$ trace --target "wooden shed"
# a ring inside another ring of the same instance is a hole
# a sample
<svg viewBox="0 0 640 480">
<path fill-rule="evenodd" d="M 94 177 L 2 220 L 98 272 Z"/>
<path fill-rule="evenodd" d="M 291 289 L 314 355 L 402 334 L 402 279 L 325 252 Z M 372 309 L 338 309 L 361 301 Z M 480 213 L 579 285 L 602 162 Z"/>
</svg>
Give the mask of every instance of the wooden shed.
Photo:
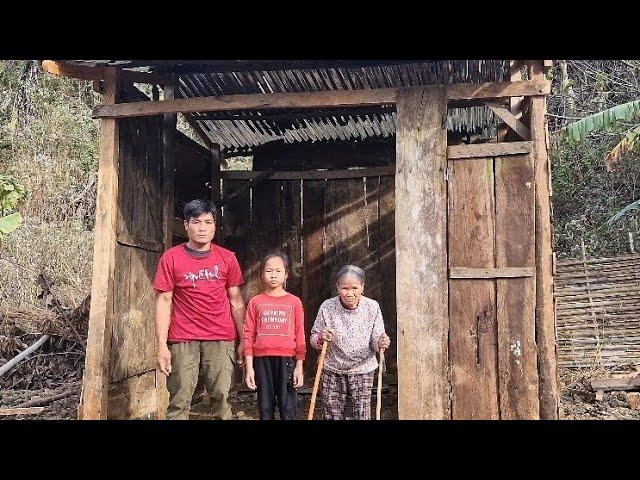
<svg viewBox="0 0 640 480">
<path fill-rule="evenodd" d="M 540 60 L 396 61 L 92 61 L 43 61 L 43 67 L 50 73 L 91 80 L 103 96 L 92 116 L 100 119 L 100 151 L 91 308 L 80 417 L 86 419 L 164 417 L 167 400 L 165 377 L 155 369 L 153 274 L 162 250 L 182 241 L 181 207 L 191 198 L 208 197 L 223 205 L 215 241 L 235 251 L 246 275 L 245 298 L 258 292 L 257 264 L 264 252 L 278 247 L 291 254 L 293 271 L 288 288 L 303 299 L 309 331 L 321 302 L 332 295 L 332 278 L 338 268 L 348 262 L 362 266 L 367 272 L 366 294 L 380 302 L 392 343 L 387 362 L 398 379 L 398 417 L 404 419 L 557 419 L 558 400 L 553 299 L 553 263 L 545 100 L 551 86 L 545 74 L 552 62 Z M 228 157 L 252 156 L 252 171 L 221 170 Z M 180 112 L 206 147 L 186 137 L 175 126 Z M 308 380 L 314 372 L 314 355 L 307 361 Z M 136 87 L 136 83 L 152 85 L 148 96 Z"/>
</svg>

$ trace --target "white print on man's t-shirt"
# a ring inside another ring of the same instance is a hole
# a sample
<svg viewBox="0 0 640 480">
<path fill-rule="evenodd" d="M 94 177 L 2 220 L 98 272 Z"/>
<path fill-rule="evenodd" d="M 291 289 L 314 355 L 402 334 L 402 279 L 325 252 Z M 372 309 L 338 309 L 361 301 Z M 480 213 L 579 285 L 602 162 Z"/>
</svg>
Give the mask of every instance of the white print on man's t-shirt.
<svg viewBox="0 0 640 480">
<path fill-rule="evenodd" d="M 189 272 L 184 275 L 184 279 L 192 281 L 193 287 L 197 287 L 196 283 L 198 280 L 202 280 L 221 279 L 219 275 L 219 268 L 217 264 L 213 266 L 211 271 L 206 268 L 200 270 L 196 273 Z"/>
</svg>

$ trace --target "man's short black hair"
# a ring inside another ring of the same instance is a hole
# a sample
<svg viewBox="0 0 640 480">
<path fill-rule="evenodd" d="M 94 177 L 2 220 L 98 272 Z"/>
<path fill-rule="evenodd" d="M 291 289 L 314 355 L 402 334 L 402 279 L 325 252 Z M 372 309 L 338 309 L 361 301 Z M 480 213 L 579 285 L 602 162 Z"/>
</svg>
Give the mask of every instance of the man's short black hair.
<svg viewBox="0 0 640 480">
<path fill-rule="evenodd" d="M 218 222 L 217 221 L 217 209 L 215 205 L 211 200 L 203 199 L 195 199 L 185 204 L 183 211 L 184 220 L 188 221 L 192 218 L 196 218 L 203 214 L 210 213 L 213 215 L 214 221 Z"/>
</svg>

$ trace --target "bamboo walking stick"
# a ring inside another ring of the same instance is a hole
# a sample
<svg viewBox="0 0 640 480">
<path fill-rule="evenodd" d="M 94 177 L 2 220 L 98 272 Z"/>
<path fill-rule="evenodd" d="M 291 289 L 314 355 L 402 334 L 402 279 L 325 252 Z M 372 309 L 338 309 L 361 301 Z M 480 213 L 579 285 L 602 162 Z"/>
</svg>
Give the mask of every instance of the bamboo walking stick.
<svg viewBox="0 0 640 480">
<path fill-rule="evenodd" d="M 382 382 L 382 377 L 384 365 L 384 350 L 382 347 L 379 352 L 380 356 L 379 369 L 378 373 L 377 394 L 376 416 L 376 420 L 380 420 L 381 410 L 381 404 Z"/>
<path fill-rule="evenodd" d="M 312 420 L 313 418 L 316 400 L 320 379 L 322 371 L 324 365 L 324 361 L 329 341 L 324 341 L 324 343 L 319 357 L 317 369 L 311 398 L 307 420 Z"/>
</svg>

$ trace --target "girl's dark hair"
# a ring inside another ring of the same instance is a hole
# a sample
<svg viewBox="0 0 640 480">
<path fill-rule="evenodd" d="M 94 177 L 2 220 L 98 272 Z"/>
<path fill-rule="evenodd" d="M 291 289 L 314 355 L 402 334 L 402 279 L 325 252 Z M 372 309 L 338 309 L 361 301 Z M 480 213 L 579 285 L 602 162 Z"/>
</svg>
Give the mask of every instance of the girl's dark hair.
<svg viewBox="0 0 640 480">
<path fill-rule="evenodd" d="M 289 258 L 284 252 L 278 251 L 274 251 L 276 252 L 271 252 L 264 256 L 261 262 L 260 267 L 260 275 L 264 271 L 267 261 L 272 258 L 277 257 L 282 259 L 285 269 L 285 271 L 288 271 L 289 265 Z"/>
<path fill-rule="evenodd" d="M 217 221 L 217 209 L 215 205 L 211 200 L 203 199 L 194 199 L 185 204 L 183 211 L 184 220 L 188 221 L 192 218 L 196 218 L 203 214 L 211 213 L 215 221 Z"/>
</svg>

